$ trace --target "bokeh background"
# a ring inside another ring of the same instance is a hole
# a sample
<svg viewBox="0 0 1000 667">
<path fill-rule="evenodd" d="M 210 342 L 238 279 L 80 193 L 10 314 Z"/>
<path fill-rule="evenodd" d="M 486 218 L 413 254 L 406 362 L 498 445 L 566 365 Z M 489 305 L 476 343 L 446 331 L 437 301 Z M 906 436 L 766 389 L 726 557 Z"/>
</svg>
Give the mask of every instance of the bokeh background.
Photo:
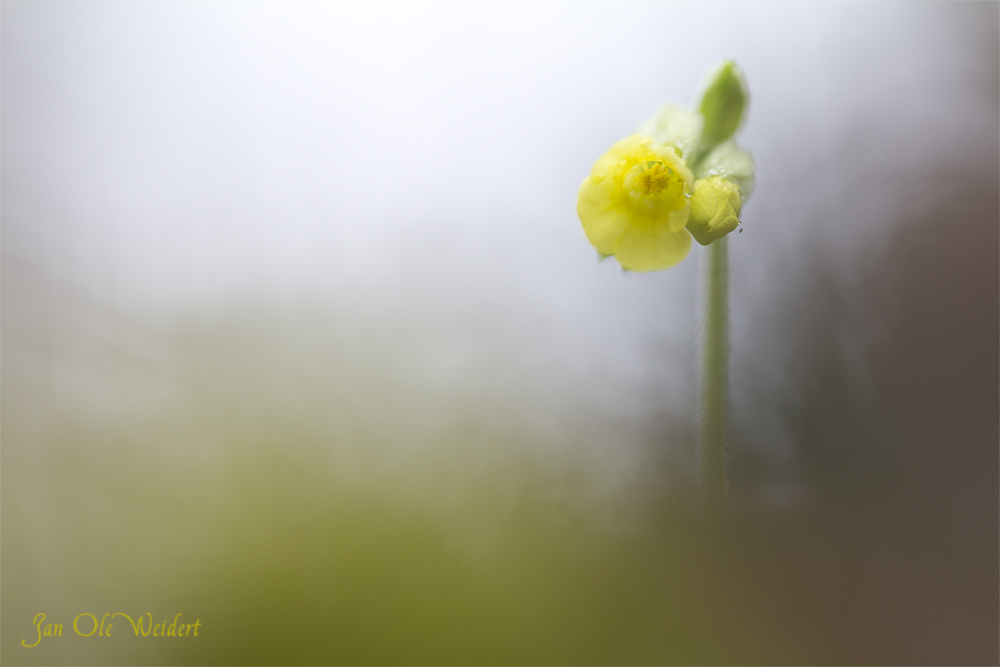
<svg viewBox="0 0 1000 667">
<path fill-rule="evenodd" d="M 6 664 L 996 664 L 1000 662 L 998 460 L 1000 90 L 997 3 L 629 3 L 433 4 L 4 2 L 0 9 L 2 168 L 2 663 Z M 665 101 L 692 102 L 707 69 L 730 56 L 744 68 L 753 98 L 741 141 L 756 157 L 759 185 L 732 240 L 731 512 L 725 528 L 704 526 L 697 507 L 696 401 L 700 248 L 669 272 L 627 275 L 611 260 L 599 262 L 575 218 L 576 190 L 594 159 Z M 84 611 L 202 622 L 199 638 L 135 638 L 123 620 L 109 638 L 75 636 L 71 619 Z M 64 624 L 66 634 L 30 649 L 37 612 Z"/>
</svg>

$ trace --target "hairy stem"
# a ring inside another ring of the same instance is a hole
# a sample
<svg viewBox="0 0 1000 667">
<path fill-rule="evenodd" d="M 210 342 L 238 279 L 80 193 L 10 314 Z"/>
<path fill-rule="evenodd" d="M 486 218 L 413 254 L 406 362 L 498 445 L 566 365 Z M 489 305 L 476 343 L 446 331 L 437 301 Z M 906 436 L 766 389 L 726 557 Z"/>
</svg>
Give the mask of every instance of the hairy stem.
<svg viewBox="0 0 1000 667">
<path fill-rule="evenodd" d="M 705 275 L 705 305 L 703 331 L 701 406 L 701 467 L 703 503 L 708 514 L 712 516 L 724 515 L 726 503 L 726 449 L 728 378 L 728 267 L 727 238 L 723 237 L 708 246 L 707 269 Z"/>
</svg>

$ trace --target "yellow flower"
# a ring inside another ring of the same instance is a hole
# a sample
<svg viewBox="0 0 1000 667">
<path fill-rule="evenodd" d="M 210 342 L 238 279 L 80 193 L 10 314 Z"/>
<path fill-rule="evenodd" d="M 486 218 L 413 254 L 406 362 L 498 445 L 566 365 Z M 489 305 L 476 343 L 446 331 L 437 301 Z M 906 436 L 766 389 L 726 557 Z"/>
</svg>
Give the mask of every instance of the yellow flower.
<svg viewBox="0 0 1000 667">
<path fill-rule="evenodd" d="M 707 79 L 695 111 L 672 104 L 663 105 L 629 137 L 618 142 L 594 163 L 590 175 L 583 181 L 578 194 L 577 211 L 588 238 L 602 256 L 614 255 L 624 269 L 641 272 L 669 268 L 683 260 L 690 251 L 692 234 L 701 245 L 709 245 L 737 228 L 741 209 L 755 187 L 753 158 L 738 146 L 734 138 L 743 121 L 749 97 L 742 71 L 730 60 L 717 66 Z"/>
<path fill-rule="evenodd" d="M 701 245 L 707 245 L 731 232 L 738 226 L 741 203 L 740 189 L 737 184 L 717 176 L 696 180 L 691 200 L 690 217 L 686 228 Z"/>
<path fill-rule="evenodd" d="M 615 255 L 623 269 L 640 272 L 669 268 L 685 258 L 691 247 L 691 236 L 685 229 L 689 216 L 689 199 L 693 191 L 694 176 L 680 155 L 681 151 L 647 136 L 637 134 L 619 141 L 595 162 L 590 175 L 583 181 L 578 194 L 577 211 L 588 239 L 601 254 Z"/>
</svg>

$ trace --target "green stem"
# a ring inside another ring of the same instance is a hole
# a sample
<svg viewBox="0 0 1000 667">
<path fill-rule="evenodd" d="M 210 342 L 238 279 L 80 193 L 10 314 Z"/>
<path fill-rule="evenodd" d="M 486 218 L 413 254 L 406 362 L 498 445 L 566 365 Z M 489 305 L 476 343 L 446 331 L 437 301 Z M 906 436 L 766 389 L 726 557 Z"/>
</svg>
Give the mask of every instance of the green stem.
<svg viewBox="0 0 1000 667">
<path fill-rule="evenodd" d="M 701 432 L 702 497 L 707 513 L 712 516 L 722 516 L 725 512 L 726 500 L 726 436 L 728 385 L 728 272 L 727 238 L 723 237 L 707 247 L 706 295 L 703 336 L 703 363 L 701 395 Z"/>
</svg>

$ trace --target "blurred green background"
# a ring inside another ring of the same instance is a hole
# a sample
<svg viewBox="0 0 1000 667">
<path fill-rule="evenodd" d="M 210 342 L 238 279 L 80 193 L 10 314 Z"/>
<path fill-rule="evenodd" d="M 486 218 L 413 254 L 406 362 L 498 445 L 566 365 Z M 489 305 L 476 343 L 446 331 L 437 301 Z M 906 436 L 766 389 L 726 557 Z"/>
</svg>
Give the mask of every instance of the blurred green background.
<svg viewBox="0 0 1000 667">
<path fill-rule="evenodd" d="M 1000 333 L 998 11 L 995 3 L 401 5 L 5 3 L 0 8 L 2 171 L 2 482 L 0 658 L 4 664 L 995 664 L 1000 660 L 998 337 Z M 732 241 L 731 515 L 723 528 L 700 521 L 697 490 L 696 373 L 700 247 L 676 270 L 635 276 L 596 259 L 575 217 L 575 191 L 594 159 L 663 101 L 690 102 L 704 71 L 726 56 L 745 69 L 753 98 L 742 142 L 758 160 L 758 188 Z M 120 617 L 111 637 L 76 637 L 71 621 L 83 611 L 202 622 L 199 637 L 136 638 Z M 39 611 L 65 630 L 31 649 Z"/>
</svg>

